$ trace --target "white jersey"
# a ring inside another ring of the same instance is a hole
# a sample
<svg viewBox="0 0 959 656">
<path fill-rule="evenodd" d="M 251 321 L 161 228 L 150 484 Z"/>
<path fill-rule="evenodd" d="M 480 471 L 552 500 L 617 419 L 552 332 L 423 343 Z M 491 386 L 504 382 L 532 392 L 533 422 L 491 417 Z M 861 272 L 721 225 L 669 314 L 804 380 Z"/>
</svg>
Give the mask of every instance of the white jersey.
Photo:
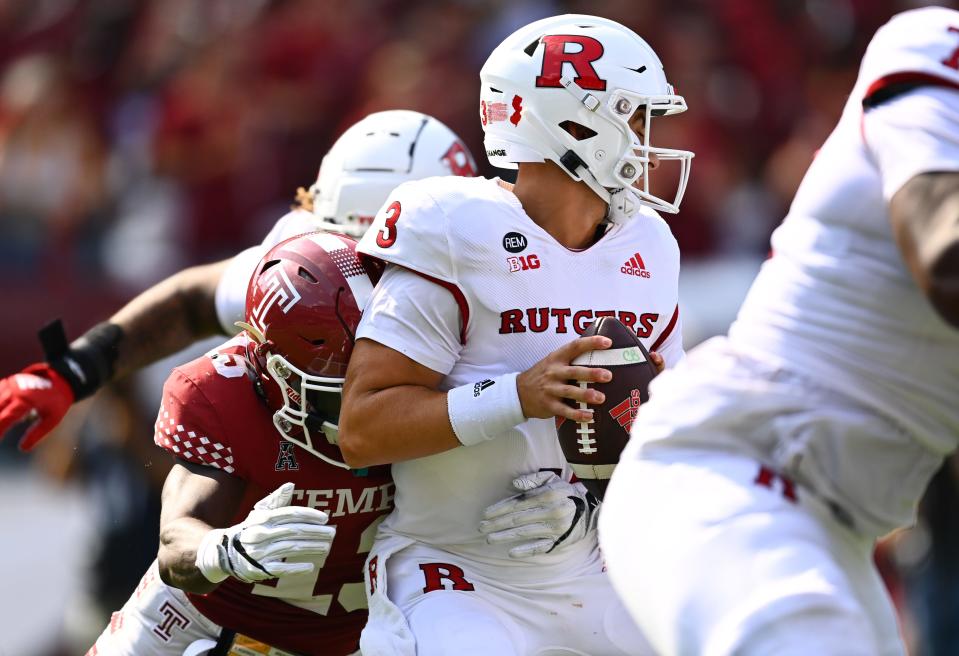
<svg viewBox="0 0 959 656">
<path fill-rule="evenodd" d="M 865 55 L 858 80 L 839 123 L 818 154 L 802 182 L 785 222 L 773 233 L 773 256 L 764 266 L 729 333 L 731 340 L 783 361 L 888 414 L 929 448 L 942 454 L 955 448 L 959 437 L 959 333 L 944 322 L 915 285 L 893 238 L 887 207 L 889 199 L 910 177 L 928 171 L 959 170 L 959 69 L 941 62 L 956 58 L 959 45 L 959 12 L 938 7 L 901 13 L 877 32 Z M 904 83 L 928 85 L 869 109 L 870 101 Z"/>
<path fill-rule="evenodd" d="M 217 316 L 224 332 L 231 335 L 238 332 L 235 322 L 244 320 L 246 295 L 249 281 L 260 259 L 275 245 L 286 239 L 318 229 L 315 216 L 312 212 L 300 208 L 292 210 L 280 218 L 261 243 L 245 250 L 234 256 L 219 281 L 215 295 L 215 301 Z"/>
<path fill-rule="evenodd" d="M 871 441 L 849 441 L 839 432 L 819 436 L 834 456 L 829 475 L 844 497 L 865 508 L 884 497 L 875 486 L 895 486 L 910 473 L 859 468 L 890 440 L 909 443 L 912 457 L 900 459 L 900 469 L 944 456 L 959 444 L 959 332 L 943 321 L 915 284 L 894 241 L 888 211 L 889 199 L 914 175 L 932 171 L 959 171 L 959 12 L 939 7 L 901 13 L 877 32 L 865 55 L 857 82 L 839 122 L 807 171 L 786 219 L 772 236 L 773 256 L 765 263 L 728 335 L 733 348 L 804 375 L 855 400 L 901 428 L 900 435 L 878 435 Z M 856 471 L 869 471 L 871 481 L 857 479 Z M 908 503 L 895 513 L 912 511 Z"/>
<path fill-rule="evenodd" d="M 495 180 L 480 178 L 434 178 L 403 184 L 395 190 L 358 246 L 359 251 L 390 263 L 359 325 L 357 337 L 373 339 L 445 375 L 441 390 L 525 370 L 578 335 L 597 317 L 614 315 L 635 330 L 648 349 L 661 351 L 669 367 L 683 356 L 677 301 L 679 249 L 667 225 L 654 211 L 643 208 L 634 217 L 613 222 L 601 239 L 585 251 L 566 249 L 527 216 L 515 195 Z M 404 536 L 484 561 L 519 563 L 507 557 L 506 547 L 488 546 L 476 527 L 486 506 L 511 494 L 511 479 L 543 468 L 570 473 L 557 440 L 554 419 L 530 419 L 499 437 L 483 443 L 392 465 L 396 485 L 395 512 L 384 521 L 382 533 Z M 559 553 L 529 559 L 534 564 L 563 558 Z"/>
</svg>

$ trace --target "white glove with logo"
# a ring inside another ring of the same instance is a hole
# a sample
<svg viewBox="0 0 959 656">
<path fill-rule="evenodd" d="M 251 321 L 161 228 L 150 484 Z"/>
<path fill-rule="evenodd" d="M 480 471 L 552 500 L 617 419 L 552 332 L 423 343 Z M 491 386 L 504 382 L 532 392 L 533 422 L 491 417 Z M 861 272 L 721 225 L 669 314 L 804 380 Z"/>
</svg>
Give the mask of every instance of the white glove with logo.
<svg viewBox="0 0 959 656">
<path fill-rule="evenodd" d="M 314 563 L 307 562 L 285 563 L 284 559 L 291 556 L 324 557 L 329 553 L 336 529 L 327 525 L 328 514 L 313 508 L 289 505 L 294 491 L 294 483 L 285 483 L 269 495 L 255 504 L 253 509 L 242 523 L 223 529 L 214 529 L 205 535 L 197 551 L 196 566 L 210 582 L 218 583 L 230 576 L 247 583 L 312 571 Z"/>
<path fill-rule="evenodd" d="M 573 543 L 582 539 L 595 527 L 599 502 L 581 483 L 567 483 L 553 472 L 542 471 L 522 476 L 514 480 L 512 484 L 520 493 L 490 506 L 484 512 L 484 518 L 479 527 L 480 532 L 486 535 L 488 544 L 517 543 L 508 550 L 511 558 L 524 558 L 539 554 L 548 553 L 561 546 Z"/>
</svg>

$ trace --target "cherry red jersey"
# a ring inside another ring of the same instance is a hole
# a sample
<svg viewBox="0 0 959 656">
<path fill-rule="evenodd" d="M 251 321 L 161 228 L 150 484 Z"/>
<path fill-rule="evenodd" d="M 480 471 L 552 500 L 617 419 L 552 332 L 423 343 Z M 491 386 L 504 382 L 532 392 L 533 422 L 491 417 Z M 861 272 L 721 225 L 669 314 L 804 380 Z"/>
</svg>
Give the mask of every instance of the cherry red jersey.
<svg viewBox="0 0 959 656">
<path fill-rule="evenodd" d="M 359 635 L 367 616 L 362 570 L 377 527 L 393 505 L 394 486 L 385 467 L 356 472 L 332 466 L 282 438 L 272 423 L 272 414 L 255 390 L 250 365 L 246 357 L 247 334 L 243 333 L 196 360 L 175 369 L 165 384 L 156 427 L 155 442 L 181 460 L 218 468 L 247 482 L 246 494 L 232 521 L 241 522 L 253 508 L 253 504 L 287 481 L 295 483 L 293 503 L 326 511 L 337 533 L 330 553 L 312 572 L 250 585 L 229 578 L 207 595 L 188 594 L 192 604 L 213 622 L 279 648 L 307 655 L 349 654 L 357 650 Z"/>
</svg>

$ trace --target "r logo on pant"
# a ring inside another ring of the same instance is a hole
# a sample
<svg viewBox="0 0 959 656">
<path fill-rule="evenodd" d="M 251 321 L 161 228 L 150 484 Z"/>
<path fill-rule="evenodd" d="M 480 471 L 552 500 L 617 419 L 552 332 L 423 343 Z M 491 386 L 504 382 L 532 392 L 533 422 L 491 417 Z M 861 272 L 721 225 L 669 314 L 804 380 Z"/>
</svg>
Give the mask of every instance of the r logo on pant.
<svg viewBox="0 0 959 656">
<path fill-rule="evenodd" d="M 425 582 L 424 593 L 440 590 L 449 589 L 461 591 L 474 591 L 475 587 L 466 579 L 463 570 L 459 567 L 451 564 L 443 563 L 426 563 L 418 565 L 424 574 Z M 444 583 L 444 579 L 452 583 L 452 587 L 448 588 Z"/>
</svg>

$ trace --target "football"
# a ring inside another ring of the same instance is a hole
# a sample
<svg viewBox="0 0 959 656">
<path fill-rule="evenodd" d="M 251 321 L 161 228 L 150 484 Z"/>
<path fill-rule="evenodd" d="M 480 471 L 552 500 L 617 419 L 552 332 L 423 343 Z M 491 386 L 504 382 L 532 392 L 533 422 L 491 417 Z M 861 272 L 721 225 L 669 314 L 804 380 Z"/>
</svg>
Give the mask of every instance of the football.
<svg viewBox="0 0 959 656">
<path fill-rule="evenodd" d="M 561 447 L 576 476 L 593 494 L 602 499 L 610 477 L 629 438 L 631 425 L 641 404 L 648 400 L 648 385 L 658 372 L 650 358 L 649 353 L 635 333 L 614 317 L 601 317 L 587 328 L 582 336 L 603 335 L 613 340 L 609 349 L 586 352 L 574 360 L 573 365 L 607 368 L 613 375 L 607 383 L 569 382 L 580 387 L 591 387 L 605 394 L 605 402 L 596 406 L 568 400 L 569 405 L 594 409 L 593 422 L 576 422 L 566 419 L 558 420 L 557 431 Z"/>
</svg>

